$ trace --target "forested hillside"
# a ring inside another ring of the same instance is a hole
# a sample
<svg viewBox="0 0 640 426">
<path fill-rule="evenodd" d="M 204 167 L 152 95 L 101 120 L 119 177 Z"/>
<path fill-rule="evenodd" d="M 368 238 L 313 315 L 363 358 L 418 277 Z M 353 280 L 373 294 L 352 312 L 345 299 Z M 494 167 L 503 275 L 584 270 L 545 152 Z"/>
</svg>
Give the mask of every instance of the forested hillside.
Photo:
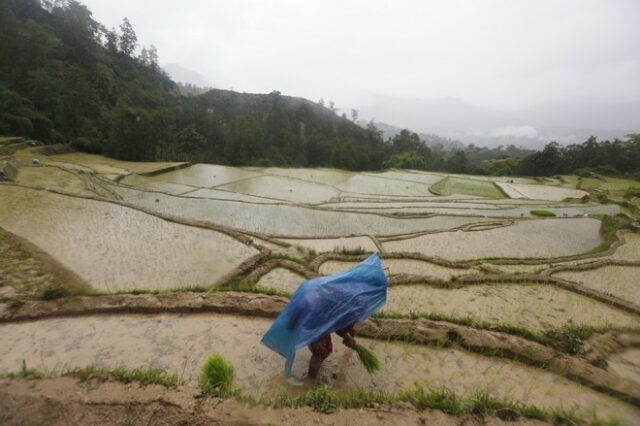
<svg viewBox="0 0 640 426">
<path fill-rule="evenodd" d="M 254 164 L 305 165 L 330 165 L 353 169 L 373 169 L 381 167 L 384 151 L 383 139 L 375 132 L 365 129 L 319 105 L 303 99 L 281 96 L 277 91 L 267 95 L 254 95 L 215 90 L 197 97 L 182 97 L 177 85 L 157 66 L 157 50 L 152 46 L 138 50 L 138 39 L 130 23 L 125 19 L 119 29 L 108 29 L 95 21 L 87 7 L 75 1 L 0 0 L 0 133 L 27 136 L 48 142 L 69 143 L 80 149 L 130 160 L 182 160 L 216 162 L 238 165 Z"/>
<path fill-rule="evenodd" d="M 87 7 L 74 0 L 0 0 L 0 135 L 24 136 L 50 143 L 68 143 L 80 150 L 105 154 L 120 159 L 146 161 L 160 160 L 206 162 L 236 165 L 328 166 L 354 170 L 375 170 L 388 167 L 484 174 L 552 175 L 590 168 L 600 173 L 631 174 L 640 172 L 640 139 L 637 135 L 625 141 L 599 142 L 592 139 L 582 144 L 563 147 L 552 143 L 539 153 L 509 145 L 491 149 L 472 145 L 461 148 L 453 141 L 403 130 L 386 139 L 373 123 L 363 126 L 356 124 L 357 114 L 350 120 L 334 108 L 300 98 L 285 96 L 276 91 L 266 94 L 250 94 L 214 89 L 203 93 L 192 87 L 185 93 L 158 65 L 158 52 L 154 46 L 142 46 L 132 26 L 125 17 L 119 28 L 108 29 L 94 19 Z"/>
</svg>

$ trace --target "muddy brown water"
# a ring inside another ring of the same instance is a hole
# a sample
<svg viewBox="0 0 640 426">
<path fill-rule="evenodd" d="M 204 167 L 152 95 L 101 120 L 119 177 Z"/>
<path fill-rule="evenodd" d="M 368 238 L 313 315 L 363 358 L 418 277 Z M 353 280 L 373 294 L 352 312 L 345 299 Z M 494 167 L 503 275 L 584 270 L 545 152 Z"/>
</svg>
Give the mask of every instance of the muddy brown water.
<svg viewBox="0 0 640 426">
<path fill-rule="evenodd" d="M 156 289 L 198 285 L 210 285 L 258 251 L 224 234 L 209 230 L 172 223 L 142 212 L 110 203 L 71 197 L 8 185 L 0 185 L 0 226 L 32 242 L 77 274 L 98 290 L 111 291 L 134 289 Z"/>
<path fill-rule="evenodd" d="M 587 297 L 549 285 L 527 284 L 478 284 L 461 288 L 451 289 L 434 288 L 427 285 L 405 285 L 392 287 L 388 291 L 387 304 L 383 307 L 383 311 L 404 313 L 436 313 L 458 318 L 469 317 L 494 324 L 511 324 L 539 331 L 549 328 L 554 328 L 569 324 L 577 325 L 581 324 L 595 326 L 640 326 L 640 317 L 619 310 L 615 308 Z"/>
<path fill-rule="evenodd" d="M 54 372 L 90 364 L 110 368 L 119 366 L 134 367 L 154 366 L 175 372 L 189 383 L 197 383 L 200 366 L 210 353 L 220 353 L 235 367 L 235 385 L 250 393 L 299 393 L 314 385 L 308 381 L 301 387 L 290 386 L 283 378 L 283 358 L 258 343 L 261 336 L 272 323 L 266 319 L 209 314 L 177 315 L 164 314 L 160 315 L 121 315 L 50 319 L 32 322 L 0 324 L 0 372 L 18 371 L 25 360 L 27 367 Z M 445 386 L 460 395 L 467 395 L 480 389 L 485 389 L 495 395 L 547 408 L 561 406 L 567 409 L 596 409 L 600 416 L 616 415 L 627 422 L 640 418 L 640 410 L 549 372 L 504 359 L 487 357 L 451 348 L 439 348 L 393 342 L 389 343 L 360 339 L 363 344 L 371 348 L 382 361 L 382 372 L 369 376 L 358 362 L 355 355 L 334 338 L 335 351 L 323 366 L 320 381 L 334 388 L 378 388 L 392 391 L 418 384 L 436 389 Z M 302 378 L 309 359 L 309 350 L 298 351 L 293 374 Z"/>
</svg>

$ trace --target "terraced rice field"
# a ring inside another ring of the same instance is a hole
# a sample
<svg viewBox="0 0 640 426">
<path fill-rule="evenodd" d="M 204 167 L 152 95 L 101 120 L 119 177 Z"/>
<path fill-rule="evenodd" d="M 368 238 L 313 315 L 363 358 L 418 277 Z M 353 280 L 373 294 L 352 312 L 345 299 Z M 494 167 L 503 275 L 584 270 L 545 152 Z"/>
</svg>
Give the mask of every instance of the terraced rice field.
<svg viewBox="0 0 640 426">
<path fill-rule="evenodd" d="M 318 253 L 325 252 L 330 252 L 334 251 L 341 252 L 345 251 L 362 250 L 369 253 L 378 251 L 377 247 L 370 237 L 346 237 L 342 238 L 314 239 L 280 239 L 284 242 L 313 250 Z"/>
<path fill-rule="evenodd" d="M 543 200 L 560 201 L 566 198 L 580 198 L 589 194 L 582 190 L 556 187 L 544 185 L 517 184 L 509 183 L 496 183 L 510 198 L 524 198 L 536 200 Z"/>
<path fill-rule="evenodd" d="M 550 413 L 561 409 L 588 424 L 615 418 L 622 425 L 640 424 L 640 291 L 640 234 L 629 216 L 617 215 L 614 222 L 622 232 L 603 231 L 600 215 L 632 214 L 619 205 L 562 200 L 582 196 L 571 177 L 538 181 L 525 178 L 450 175 L 403 170 L 358 173 L 329 169 L 241 168 L 218 165 L 171 163 L 136 163 L 77 153 L 47 156 L 24 149 L 8 160 L 17 165 L 14 181 L 0 183 L 0 373 L 16 372 L 25 366 L 53 373 L 94 364 L 99 367 L 158 368 L 182 377 L 187 388 L 197 387 L 200 368 L 210 353 L 221 353 L 235 368 L 234 386 L 246 395 L 294 397 L 326 384 L 329 392 L 354 390 L 400 392 L 419 387 L 431 392 L 445 387 L 461 401 L 483 391 L 489 396 L 536 407 Z M 309 277 L 342 272 L 378 250 L 390 283 L 386 304 L 377 317 L 359 325 L 359 341 L 373 350 L 382 362 L 382 371 L 369 376 L 351 351 L 334 338 L 334 352 L 324 363 L 317 381 L 305 377 L 310 354 L 304 347 L 298 351 L 293 375 L 303 383 L 297 387 L 283 378 L 283 358 L 259 344 L 261 336 L 298 286 Z M 622 194 L 625 184 L 607 177 L 610 193 Z M 535 218 L 531 210 L 550 210 L 557 218 Z M 580 184 L 605 190 L 602 181 L 582 180 Z M 29 165 L 36 154 L 43 166 Z"/>
<path fill-rule="evenodd" d="M 187 286 L 209 285 L 251 256 L 257 254 L 256 250 L 224 234 L 209 230 L 172 223 L 142 212 L 110 203 L 76 198 L 12 186 L 0 186 L 0 227 L 29 240 L 58 260 L 85 280 L 95 289 L 108 292 L 137 289 L 157 289 Z"/>
<path fill-rule="evenodd" d="M 479 271 L 469 268 L 451 268 L 424 261 L 409 259 L 383 259 L 382 264 L 390 276 L 405 274 L 416 275 L 434 278 L 444 280 L 449 280 L 453 277 L 470 274 L 479 273 Z M 320 264 L 319 272 L 323 275 L 328 275 L 346 270 L 356 265 L 358 262 L 332 261 L 331 260 Z"/>
<path fill-rule="evenodd" d="M 637 266 L 623 266 L 609 265 L 590 270 L 560 272 L 553 275 L 583 285 L 604 294 L 609 294 L 620 298 L 640 306 L 640 264 Z"/>
<path fill-rule="evenodd" d="M 339 196 L 339 191 L 332 187 L 283 177 L 273 176 L 260 176 L 258 177 L 244 179 L 225 185 L 219 186 L 218 188 L 227 191 L 293 202 L 310 203 L 318 203 L 328 201 Z"/>
<path fill-rule="evenodd" d="M 592 250 L 602 242 L 599 232 L 600 224 L 598 220 L 587 218 L 553 219 L 522 221 L 509 226 L 470 232 L 445 232 L 429 234 L 413 238 L 383 242 L 383 249 L 393 252 L 413 252 L 428 256 L 439 257 L 451 260 L 466 260 L 488 258 L 548 258 L 577 255 Z"/>
<path fill-rule="evenodd" d="M 501 198 L 505 195 L 496 187 L 494 183 L 487 181 L 454 177 L 447 177 L 433 185 L 433 189 L 436 193 L 444 195 L 459 194 L 482 197 L 497 198 Z"/>
<path fill-rule="evenodd" d="M 396 218 L 370 214 L 343 213 L 304 207 L 299 205 L 271 205 L 209 199 L 177 197 L 162 194 L 139 191 L 121 187 L 111 186 L 112 190 L 117 193 L 128 203 L 187 220 L 207 221 L 245 231 L 261 233 L 274 236 L 309 237 L 328 237 L 358 235 L 390 235 L 405 234 L 425 230 L 451 229 L 469 224 L 484 221 L 480 218 L 442 216 L 414 219 Z"/>
<path fill-rule="evenodd" d="M 23 360 L 17 354 L 28 354 L 26 364 L 47 371 L 60 371 L 73 365 L 95 365 L 113 367 L 120 365 L 145 366 L 152 360 L 155 366 L 180 373 L 188 383 L 196 383 L 200 366 L 213 348 L 230 360 L 235 360 L 236 383 L 248 393 L 279 393 L 289 385 L 282 379 L 282 359 L 258 343 L 259 337 L 270 324 L 270 320 L 210 315 L 177 316 L 173 315 L 138 316 L 114 315 L 109 317 L 95 316 L 84 317 L 82 322 L 66 319 L 57 319 L 0 326 L 1 369 L 18 370 Z M 478 389 L 485 389 L 496 395 L 513 398 L 543 407 L 560 407 L 584 409 L 597 405 L 599 414 L 622 416 L 628 420 L 640 414 L 640 410 L 547 372 L 506 360 L 487 358 L 455 349 L 433 348 L 401 343 L 379 343 L 363 339 L 363 343 L 372 348 L 383 361 L 383 371 L 373 376 L 367 374 L 357 361 L 354 354 L 338 344 L 328 366 L 338 373 L 338 378 L 326 377 L 338 388 L 374 388 L 390 390 L 410 387 L 417 383 L 426 383 L 435 389 L 445 386 L 460 395 L 467 395 Z M 308 362 L 309 354 L 302 350 L 294 366 L 294 374 L 301 375 Z M 68 349 L 63 352 L 53 352 L 50 348 L 61 344 Z M 537 394 L 531 389 L 546 389 Z"/>
<path fill-rule="evenodd" d="M 22 185 L 45 188 L 46 189 L 59 189 L 70 192 L 85 195 L 91 195 L 93 192 L 88 190 L 84 181 L 78 176 L 69 171 L 54 167 L 39 166 L 35 167 L 23 167 L 19 169 L 16 177 L 15 182 Z"/>
<path fill-rule="evenodd" d="M 618 327 L 636 327 L 640 325 L 640 319 L 635 316 L 621 312 L 605 304 L 577 294 L 548 285 L 506 283 L 495 285 L 470 285 L 466 287 L 449 289 L 435 288 L 425 285 L 405 285 L 389 288 L 387 304 L 383 308 L 383 312 L 399 313 L 404 315 L 415 314 L 428 314 L 441 315 L 461 320 L 467 318 L 480 322 L 487 322 L 494 326 L 507 323 L 535 331 L 541 331 L 552 328 L 559 328 L 565 325 L 603 327 L 613 326 Z"/>
<path fill-rule="evenodd" d="M 287 293 L 293 293 L 306 279 L 300 275 L 284 268 L 275 268 L 270 271 L 259 279 L 257 286 L 263 287 Z"/>
</svg>

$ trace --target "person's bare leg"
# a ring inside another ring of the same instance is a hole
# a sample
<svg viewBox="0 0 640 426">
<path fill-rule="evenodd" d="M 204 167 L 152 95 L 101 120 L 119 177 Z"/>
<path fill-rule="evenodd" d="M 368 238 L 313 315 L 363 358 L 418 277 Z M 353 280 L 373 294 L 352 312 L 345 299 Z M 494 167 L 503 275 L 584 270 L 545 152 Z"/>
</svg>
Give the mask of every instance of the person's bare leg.
<svg viewBox="0 0 640 426">
<path fill-rule="evenodd" d="M 308 373 L 308 377 L 309 377 L 313 379 L 317 378 L 318 373 L 324 360 L 321 358 L 317 357 L 313 354 L 310 359 Z"/>
</svg>

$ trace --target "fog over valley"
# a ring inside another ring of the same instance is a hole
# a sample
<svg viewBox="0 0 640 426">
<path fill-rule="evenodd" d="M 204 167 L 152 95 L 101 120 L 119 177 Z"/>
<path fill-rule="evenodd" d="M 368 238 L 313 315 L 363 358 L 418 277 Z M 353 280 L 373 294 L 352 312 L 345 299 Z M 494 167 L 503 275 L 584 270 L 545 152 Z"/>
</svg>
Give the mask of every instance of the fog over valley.
<svg viewBox="0 0 640 426">
<path fill-rule="evenodd" d="M 636 23 L 640 14 L 640 3 L 634 0 L 541 2 L 471 1 L 400 1 L 391 3 L 358 1 L 343 2 L 247 1 L 222 2 L 192 1 L 188 7 L 176 8 L 173 2 L 157 0 L 151 13 L 146 2 L 133 0 L 86 0 L 95 17 L 109 27 L 118 25 L 126 15 L 146 43 L 157 45 L 161 63 L 174 79 L 196 85 L 250 92 L 266 93 L 276 90 L 288 95 L 335 102 L 335 107 L 349 115 L 352 108 L 358 109 L 361 119 L 376 121 L 473 143 L 492 146 L 511 142 L 537 148 L 552 139 L 564 144 L 581 142 L 590 135 L 606 138 L 621 137 L 640 128 L 640 29 Z"/>
</svg>

